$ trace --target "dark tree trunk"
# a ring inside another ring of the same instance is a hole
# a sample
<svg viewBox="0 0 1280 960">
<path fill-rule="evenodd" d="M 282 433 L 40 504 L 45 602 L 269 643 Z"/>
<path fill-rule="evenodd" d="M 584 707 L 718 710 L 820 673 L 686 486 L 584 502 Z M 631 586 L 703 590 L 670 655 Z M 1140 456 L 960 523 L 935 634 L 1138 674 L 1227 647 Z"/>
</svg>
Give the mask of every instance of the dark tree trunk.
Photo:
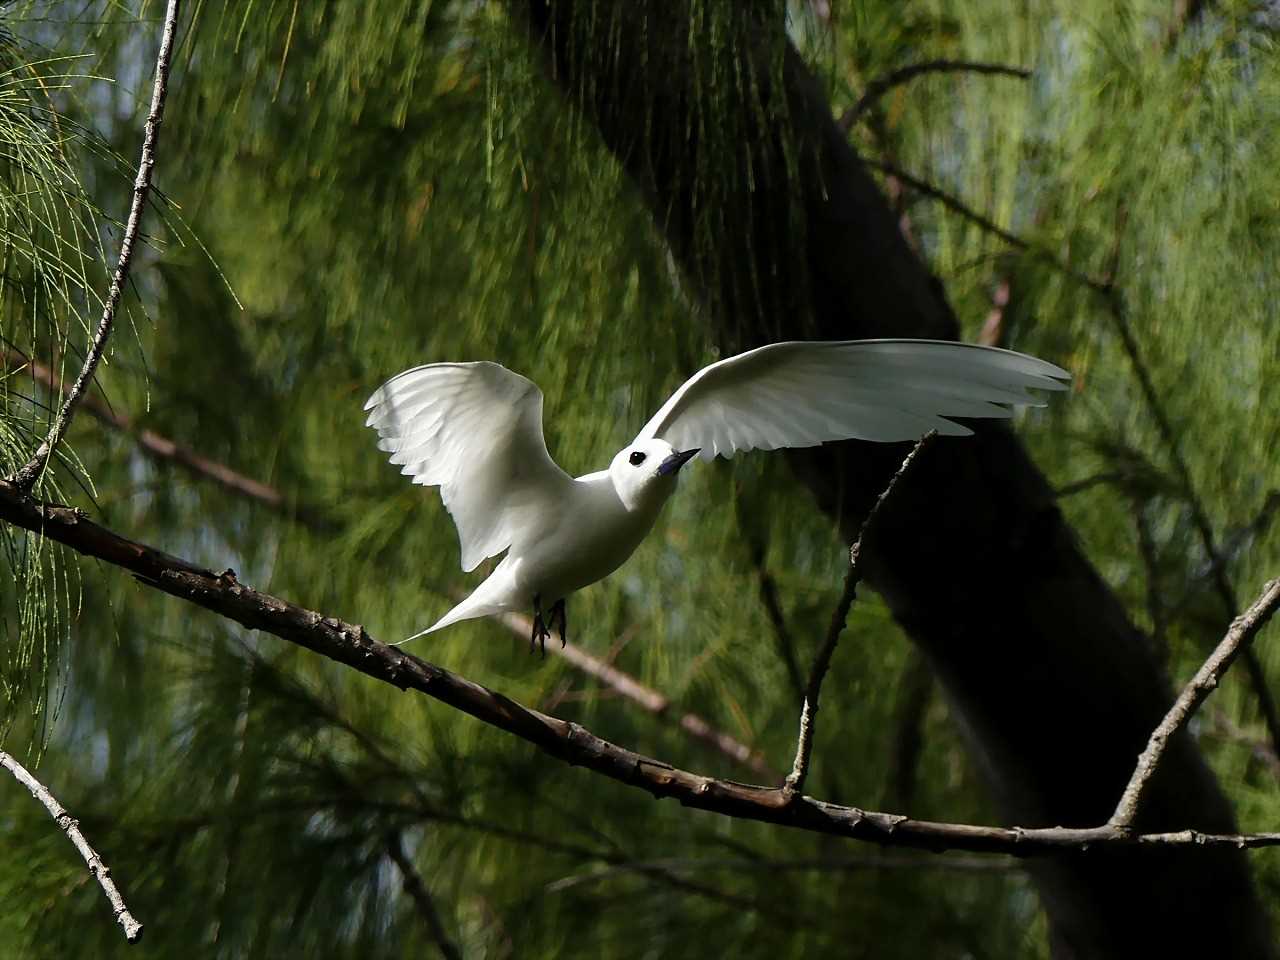
<svg viewBox="0 0 1280 960">
<path fill-rule="evenodd" d="M 684 4 L 633 2 L 623 4 L 515 3 L 570 104 L 583 110 L 647 199 L 686 278 L 728 350 L 784 338 L 956 337 L 958 327 L 939 283 L 903 240 L 889 206 L 831 118 L 831 107 L 770 14 L 727 3 L 715 30 L 690 20 Z M 1107 819 L 1147 737 L 1172 700 L 1166 679 L 1124 609 L 1087 560 L 1055 504 L 1050 487 L 1009 430 L 985 426 L 973 440 L 936 443 L 885 515 L 867 555 L 867 578 L 931 662 L 961 717 L 1006 818 L 1017 825 L 1095 825 Z M 1092 853 L 1032 864 L 1052 927 L 1057 957 L 1196 956 L 1256 958 L 1271 955 L 1269 928 L 1242 852 L 1185 850 L 1173 852 Z M 794 454 L 792 465 L 849 537 L 905 451 L 896 445 L 845 444 Z M 1231 808 L 1193 744 L 1183 736 L 1172 745 L 1140 819 L 1141 829 L 1236 830 Z"/>
</svg>

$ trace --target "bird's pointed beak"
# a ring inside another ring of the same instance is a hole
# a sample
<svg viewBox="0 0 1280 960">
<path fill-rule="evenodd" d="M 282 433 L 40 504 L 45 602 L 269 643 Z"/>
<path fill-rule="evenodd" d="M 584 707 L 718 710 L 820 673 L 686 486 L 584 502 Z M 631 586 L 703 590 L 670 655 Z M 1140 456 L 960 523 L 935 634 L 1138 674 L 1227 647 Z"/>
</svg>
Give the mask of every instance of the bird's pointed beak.
<svg viewBox="0 0 1280 960">
<path fill-rule="evenodd" d="M 695 448 L 690 450 L 675 452 L 665 459 L 659 466 L 657 471 L 658 475 L 670 475 L 674 474 L 688 461 L 700 452 L 700 448 Z"/>
</svg>

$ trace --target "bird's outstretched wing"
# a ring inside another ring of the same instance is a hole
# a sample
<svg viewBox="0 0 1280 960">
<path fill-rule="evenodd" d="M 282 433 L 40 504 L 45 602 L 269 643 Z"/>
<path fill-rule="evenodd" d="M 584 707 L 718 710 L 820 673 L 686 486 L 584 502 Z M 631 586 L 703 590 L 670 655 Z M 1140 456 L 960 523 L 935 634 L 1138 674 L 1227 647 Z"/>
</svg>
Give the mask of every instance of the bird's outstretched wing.
<svg viewBox="0 0 1280 960">
<path fill-rule="evenodd" d="M 642 429 L 636 440 L 661 437 L 677 449 L 701 448 L 701 460 L 748 450 L 814 446 L 823 442 L 855 438 L 876 441 L 915 440 L 932 430 L 944 435 L 967 435 L 973 431 L 944 417 L 999 418 L 1011 416 L 1007 405 L 1044 405 L 1030 390 L 1064 390 L 1071 375 L 1053 364 L 1007 350 L 952 342 L 924 340 L 868 340 L 773 343 L 708 365 L 683 384 Z"/>
<path fill-rule="evenodd" d="M 377 445 L 417 484 L 440 486 L 442 498 L 456 525 L 460 540 L 462 568 L 470 572 L 484 559 L 504 551 L 521 530 L 537 529 L 539 516 L 557 503 L 564 485 L 573 480 L 553 462 L 546 447 L 542 427 L 543 394 L 533 382 L 493 362 L 435 363 L 407 370 L 385 383 L 366 401 L 367 425 L 376 429 L 381 439 Z"/>
</svg>

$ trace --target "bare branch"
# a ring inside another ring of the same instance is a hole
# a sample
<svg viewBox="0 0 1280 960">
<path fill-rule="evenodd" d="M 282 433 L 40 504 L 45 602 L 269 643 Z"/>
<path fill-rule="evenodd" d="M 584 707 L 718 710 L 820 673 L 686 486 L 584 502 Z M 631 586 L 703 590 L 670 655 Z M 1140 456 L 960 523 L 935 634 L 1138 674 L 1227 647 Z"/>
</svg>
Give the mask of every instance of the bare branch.
<svg viewBox="0 0 1280 960">
<path fill-rule="evenodd" d="M 776 648 L 785 668 L 798 702 L 803 703 L 805 686 L 795 651 L 795 645 L 778 595 L 776 581 L 766 565 L 763 546 L 752 548 L 752 559 L 756 574 L 760 599 L 773 629 Z"/>
<path fill-rule="evenodd" d="M 858 536 L 850 548 L 850 565 L 841 595 L 835 609 L 823 644 L 815 658 L 805 690 L 805 696 L 801 711 L 799 735 L 793 766 L 784 783 L 783 790 L 790 797 L 802 792 L 810 763 L 821 687 L 856 595 L 856 590 L 862 575 L 860 563 L 863 539 L 886 502 L 922 451 L 938 435 L 932 430 L 917 441 L 872 507 L 860 528 Z"/>
<path fill-rule="evenodd" d="M 212 481 L 231 493 L 257 502 L 320 532 L 334 529 L 335 521 L 312 506 L 291 503 L 277 488 L 254 479 L 152 430 L 140 427 L 132 417 L 112 410 L 94 395 L 87 393 L 81 399 L 80 408 L 107 426 L 132 436 L 142 451 L 158 461 L 174 463 L 200 478 Z M 32 379 L 56 394 L 63 393 L 64 384 L 55 372 L 45 365 L 14 350 L 4 350 L 0 354 L 15 364 L 25 366 Z"/>
<path fill-rule="evenodd" d="M 0 750 L 0 763 L 44 805 L 50 815 L 76 847 L 92 874 L 98 882 L 111 905 L 115 917 L 124 932 L 127 942 L 136 943 L 142 935 L 143 925 L 132 916 L 112 878 L 110 870 L 80 831 L 78 823 L 50 792 L 10 754 Z"/>
<path fill-rule="evenodd" d="M 848 132 L 861 116 L 879 99 L 890 90 L 924 74 L 931 73 L 953 73 L 960 72 L 1015 77 L 1023 80 L 1031 76 L 1030 69 L 1000 64 L 979 62 L 936 59 L 905 66 L 871 82 L 857 102 L 843 113 L 837 122 L 837 126 L 844 132 Z"/>
<path fill-rule="evenodd" d="M 146 124 L 138 171 L 134 182 L 132 202 L 122 239 L 120 254 L 97 329 L 81 370 L 65 399 L 46 438 L 29 461 L 11 478 L 19 490 L 30 491 L 70 424 L 77 406 L 91 382 L 112 330 L 114 317 L 129 277 L 134 248 L 150 188 L 155 164 L 155 150 L 167 92 L 171 58 L 180 0 L 168 0 L 160 45 L 156 61 L 154 87 Z"/>
<path fill-rule="evenodd" d="M 915 820 L 905 816 L 828 803 L 774 787 L 752 785 L 698 775 L 606 741 L 577 724 L 547 716 L 436 665 L 374 640 L 362 627 L 315 612 L 241 584 L 232 570 L 217 574 L 145 544 L 132 541 L 92 521 L 73 508 L 34 501 L 10 482 L 0 480 L 0 520 L 39 533 L 76 551 L 130 571 L 146 585 L 212 611 L 251 629 L 263 630 L 403 690 L 415 690 L 534 745 L 551 756 L 659 797 L 673 798 L 685 806 L 732 817 L 893 846 L 941 851 L 951 849 L 1033 856 L 1123 846 L 1255 847 L 1280 846 L 1280 833 L 1207 834 L 1192 830 L 1141 835 L 1106 824 L 1095 827 L 1009 828 Z"/>
<path fill-rule="evenodd" d="M 434 902 L 421 877 L 404 850 L 401 836 L 397 831 L 388 835 L 386 841 L 387 854 L 400 871 L 404 888 L 416 905 L 441 953 L 448 960 L 461 960 L 462 955 L 447 933 Z"/>
<path fill-rule="evenodd" d="M 1175 429 L 1164 409 L 1131 324 L 1123 301 L 1116 291 L 1109 289 L 1104 293 L 1111 317 L 1149 410 L 1154 420 L 1190 510 L 1192 521 L 1209 561 L 1214 588 L 1222 604 L 1226 618 L 1234 617 L 1239 608 L 1238 600 L 1228 578 L 1208 513 L 1198 494 Z M 1271 693 L 1261 662 L 1253 650 L 1246 647 L 1244 654 L 1245 669 L 1268 731 L 1272 751 L 1280 757 L 1280 709 Z"/>
<path fill-rule="evenodd" d="M 766 779 L 776 775 L 761 753 L 713 726 L 700 716 L 691 712 L 677 713 L 671 710 L 671 699 L 659 691 L 640 682 L 630 675 L 571 642 L 566 642 L 562 647 L 553 644 L 550 649 L 577 669 L 659 718 L 676 721 L 678 726 L 696 740 L 708 745 Z M 533 626 L 529 618 L 512 612 L 497 618 L 523 641 L 527 641 Z"/>
<path fill-rule="evenodd" d="M 933 184 L 909 173 L 892 164 L 863 157 L 863 162 L 870 167 L 899 180 L 918 192 L 938 201 L 946 208 L 977 225 L 1016 249 L 1028 252 L 1037 252 L 1030 242 L 1002 227 L 986 216 L 974 210 L 958 198 Z M 1065 264 L 1062 269 L 1072 272 Z"/>
<path fill-rule="evenodd" d="M 1221 642 L 1187 685 L 1151 736 L 1147 746 L 1139 758 L 1132 776 L 1109 822 L 1111 826 L 1124 829 L 1131 827 L 1139 809 L 1143 793 L 1155 772 L 1169 740 L 1186 725 L 1204 700 L 1216 689 L 1221 677 L 1280 606 L 1280 577 L 1266 584 L 1262 594 L 1243 614 L 1235 619 Z"/>
</svg>

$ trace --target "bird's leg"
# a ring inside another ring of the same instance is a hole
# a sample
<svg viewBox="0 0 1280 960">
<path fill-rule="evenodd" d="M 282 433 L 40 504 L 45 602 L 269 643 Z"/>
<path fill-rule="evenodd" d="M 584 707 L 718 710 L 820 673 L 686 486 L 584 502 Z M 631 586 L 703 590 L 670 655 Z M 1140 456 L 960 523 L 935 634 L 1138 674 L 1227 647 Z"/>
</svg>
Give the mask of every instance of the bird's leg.
<svg viewBox="0 0 1280 960">
<path fill-rule="evenodd" d="M 567 643 L 567 626 L 566 603 L 565 599 L 561 598 L 554 603 L 550 611 L 549 620 L 549 626 L 554 627 L 558 616 L 559 622 L 559 631 L 563 649 Z"/>
<path fill-rule="evenodd" d="M 543 619 L 541 607 L 541 599 L 539 594 L 535 594 L 533 598 L 534 616 L 530 640 L 530 654 L 534 652 L 536 645 L 540 643 L 542 655 L 545 659 L 545 639 L 552 635 Z M 554 619 L 555 608 L 553 607 L 551 613 Z"/>
</svg>

